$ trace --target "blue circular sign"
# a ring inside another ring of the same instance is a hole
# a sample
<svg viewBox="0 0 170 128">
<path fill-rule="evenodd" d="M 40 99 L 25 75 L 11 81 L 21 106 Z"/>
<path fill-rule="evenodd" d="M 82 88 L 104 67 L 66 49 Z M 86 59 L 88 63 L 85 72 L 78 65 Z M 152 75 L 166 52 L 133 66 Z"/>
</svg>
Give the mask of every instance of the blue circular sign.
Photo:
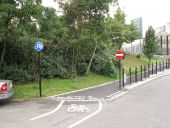
<svg viewBox="0 0 170 128">
<path fill-rule="evenodd" d="M 43 43 L 38 41 L 38 43 L 37 41 L 34 45 L 35 51 L 39 52 L 42 51 L 44 46 Z"/>
</svg>

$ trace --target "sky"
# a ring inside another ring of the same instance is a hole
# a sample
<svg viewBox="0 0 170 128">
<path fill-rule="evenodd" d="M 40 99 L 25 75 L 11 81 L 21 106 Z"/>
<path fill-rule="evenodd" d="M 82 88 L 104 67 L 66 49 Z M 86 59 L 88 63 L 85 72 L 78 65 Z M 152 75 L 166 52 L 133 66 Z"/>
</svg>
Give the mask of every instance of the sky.
<svg viewBox="0 0 170 128">
<path fill-rule="evenodd" d="M 126 16 L 127 23 L 130 23 L 131 20 L 134 19 L 141 17 L 142 17 L 143 21 L 143 28 L 144 32 L 147 30 L 148 26 L 152 25 L 154 28 L 162 26 L 169 22 L 170 22 L 170 0 L 119 0 L 119 4 L 121 8 L 125 12 Z M 54 0 L 43 0 L 43 5 L 53 7 L 57 9 L 57 4 L 52 1 Z M 110 13 L 113 14 L 114 10 L 112 9 Z"/>
<path fill-rule="evenodd" d="M 119 0 L 120 5 L 123 10 L 124 8 L 124 12 L 126 13 L 127 18 L 126 18 L 128 22 L 133 19 L 140 17 L 142 17 L 143 21 L 143 26 L 145 31 L 147 29 L 149 25 L 152 25 L 154 28 L 162 26 L 169 22 L 170 22 L 170 0 Z"/>
</svg>

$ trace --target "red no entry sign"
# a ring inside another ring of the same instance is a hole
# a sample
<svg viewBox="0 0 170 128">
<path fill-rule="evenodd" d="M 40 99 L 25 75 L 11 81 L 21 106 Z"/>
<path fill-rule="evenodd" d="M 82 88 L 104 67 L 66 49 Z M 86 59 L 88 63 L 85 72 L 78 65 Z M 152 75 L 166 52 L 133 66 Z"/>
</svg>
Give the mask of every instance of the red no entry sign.
<svg viewBox="0 0 170 128">
<path fill-rule="evenodd" d="M 118 50 L 116 53 L 116 58 L 120 60 L 124 58 L 124 52 L 122 50 Z"/>
</svg>

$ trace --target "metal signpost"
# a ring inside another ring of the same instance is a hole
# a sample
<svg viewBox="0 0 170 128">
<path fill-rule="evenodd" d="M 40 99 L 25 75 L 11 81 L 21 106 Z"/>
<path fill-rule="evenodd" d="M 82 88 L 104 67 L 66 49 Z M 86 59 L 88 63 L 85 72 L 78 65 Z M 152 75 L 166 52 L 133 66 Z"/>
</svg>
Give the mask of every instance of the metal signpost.
<svg viewBox="0 0 170 128">
<path fill-rule="evenodd" d="M 42 95 L 41 82 L 41 68 L 40 70 L 41 66 L 41 51 L 42 51 L 44 47 L 43 43 L 38 41 L 38 43 L 37 41 L 34 45 L 35 51 L 39 53 L 38 62 L 39 67 L 38 65 L 39 69 L 38 67 L 39 80 L 39 94 L 40 98 Z"/>
<path fill-rule="evenodd" d="M 124 57 L 124 52 L 122 50 L 118 50 L 116 53 L 116 57 L 119 61 L 119 89 L 121 89 L 121 61 Z M 123 73 L 123 75 L 124 75 L 124 74 Z"/>
</svg>

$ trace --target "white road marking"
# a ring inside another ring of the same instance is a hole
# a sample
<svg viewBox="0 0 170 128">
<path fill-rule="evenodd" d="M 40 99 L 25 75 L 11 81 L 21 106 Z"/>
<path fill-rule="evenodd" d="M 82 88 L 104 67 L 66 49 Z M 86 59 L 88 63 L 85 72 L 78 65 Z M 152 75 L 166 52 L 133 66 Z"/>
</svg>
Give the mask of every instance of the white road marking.
<svg viewBox="0 0 170 128">
<path fill-rule="evenodd" d="M 119 92 L 116 92 L 107 96 L 108 97 L 112 97 L 112 96 L 117 94 L 121 92 L 122 91 L 117 91 Z"/>
<path fill-rule="evenodd" d="M 66 100 L 64 101 L 73 102 L 92 102 L 105 101 L 105 99 L 103 97 L 102 99 L 96 100 Z M 58 101 L 62 101 L 60 100 L 55 100 Z"/>
<path fill-rule="evenodd" d="M 128 92 L 124 92 L 124 91 L 114 96 L 109 99 L 105 99 L 108 101 L 110 101 L 118 98 L 123 95 L 127 93 Z"/>
<path fill-rule="evenodd" d="M 44 114 L 31 119 L 29 120 L 33 121 L 36 120 L 40 118 L 42 118 L 46 116 L 48 116 L 54 113 L 60 109 L 65 101 L 63 101 L 65 100 L 61 101 L 59 105 L 53 110 L 51 112 L 47 113 Z"/>
<path fill-rule="evenodd" d="M 69 126 L 68 128 L 72 128 L 87 120 L 93 116 L 99 113 L 102 109 L 102 103 L 99 101 L 98 100 L 99 106 L 99 107 L 97 111 L 91 114 L 77 122 Z"/>
</svg>

